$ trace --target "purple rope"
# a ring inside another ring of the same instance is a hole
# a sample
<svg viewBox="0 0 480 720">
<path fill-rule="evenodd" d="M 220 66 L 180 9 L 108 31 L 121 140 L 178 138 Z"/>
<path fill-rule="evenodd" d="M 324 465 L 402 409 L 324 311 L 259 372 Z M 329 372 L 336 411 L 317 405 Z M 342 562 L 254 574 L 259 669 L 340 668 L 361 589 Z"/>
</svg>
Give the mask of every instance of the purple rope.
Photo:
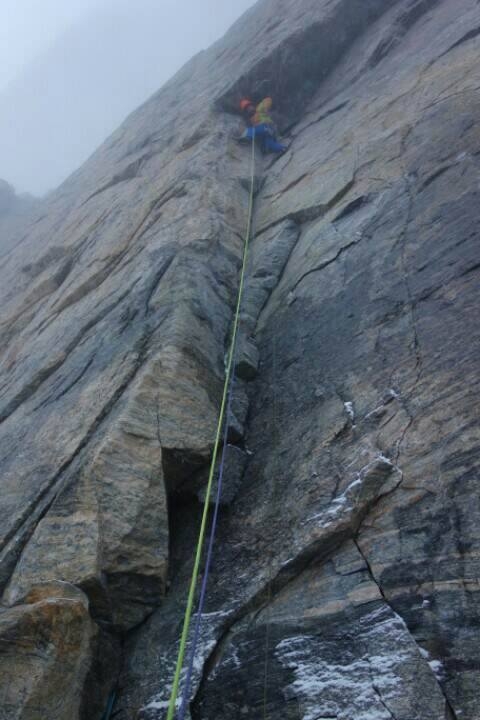
<svg viewBox="0 0 480 720">
<path fill-rule="evenodd" d="M 235 342 L 231 377 L 229 383 L 228 397 L 224 429 L 224 434 L 221 457 L 218 476 L 218 482 L 211 528 L 210 533 L 204 573 L 202 580 L 201 589 L 196 616 L 193 639 L 189 655 L 188 667 L 182 695 L 181 703 L 177 718 L 177 720 L 184 720 L 186 714 L 193 673 L 195 654 L 199 639 L 201 623 L 204 607 L 211 563 L 222 490 L 224 472 L 228 441 L 228 430 L 231 411 L 237 354 L 237 342 Z"/>
<path fill-rule="evenodd" d="M 228 442 L 228 430 L 231 413 L 236 364 L 238 352 L 238 345 L 237 338 L 234 339 L 231 376 L 229 382 L 227 405 L 225 418 L 223 444 L 219 468 L 217 489 L 205 565 L 195 622 L 193 639 L 189 655 L 188 665 L 177 720 L 185 720 L 192 680 L 196 648 L 198 643 L 202 618 L 206 596 L 209 574 L 211 566 L 215 536 L 222 490 Z M 252 142 L 255 142 L 255 130 L 254 128 Z"/>
</svg>

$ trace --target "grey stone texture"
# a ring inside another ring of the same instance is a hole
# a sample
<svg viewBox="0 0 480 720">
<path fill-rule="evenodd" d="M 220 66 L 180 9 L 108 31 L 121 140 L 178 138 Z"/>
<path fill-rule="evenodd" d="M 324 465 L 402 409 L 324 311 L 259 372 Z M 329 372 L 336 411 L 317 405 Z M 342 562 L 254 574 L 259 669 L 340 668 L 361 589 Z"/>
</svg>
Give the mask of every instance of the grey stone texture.
<svg viewBox="0 0 480 720">
<path fill-rule="evenodd" d="M 4 254 L 13 247 L 20 240 L 22 231 L 26 230 L 29 224 L 34 217 L 40 205 L 40 201 L 28 194 L 17 195 L 13 187 L 7 182 L 0 178 L 0 263 Z"/>
<path fill-rule="evenodd" d="M 479 92 L 480 6 L 476 0 L 260 0 L 217 44 L 196 57 L 121 126 L 75 174 L 45 200 L 20 234 L 1 238 L 0 528 L 0 669 L 0 720 L 99 720 L 115 688 L 115 720 L 163 720 L 166 712 L 221 395 L 247 217 L 251 153 L 236 141 L 239 121 L 235 113 L 241 95 L 274 96 L 279 130 L 289 148 L 281 157 L 257 155 L 254 229 L 240 325 L 239 379 L 228 429 L 227 479 L 189 707 L 192 720 L 284 717 L 293 720 L 480 720 L 480 562 L 478 382 L 478 244 L 480 220 L 480 97 Z"/>
</svg>

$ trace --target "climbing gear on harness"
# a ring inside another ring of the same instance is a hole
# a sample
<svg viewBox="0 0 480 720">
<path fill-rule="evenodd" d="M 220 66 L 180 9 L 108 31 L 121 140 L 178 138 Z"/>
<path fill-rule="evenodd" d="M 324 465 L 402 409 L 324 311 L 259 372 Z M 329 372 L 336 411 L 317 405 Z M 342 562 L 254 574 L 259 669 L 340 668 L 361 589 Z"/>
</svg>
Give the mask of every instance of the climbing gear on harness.
<svg viewBox="0 0 480 720">
<path fill-rule="evenodd" d="M 261 151 L 264 155 L 270 152 L 277 153 L 284 153 L 288 149 L 287 146 L 280 144 L 276 139 L 273 127 L 269 125 L 260 125 L 252 127 L 247 127 L 242 136 L 238 138 L 238 142 L 243 143 L 247 143 L 255 137 L 258 139 Z"/>
<path fill-rule="evenodd" d="M 178 654 L 166 720 L 173 720 L 178 699 L 180 680 L 190 626 L 205 537 L 217 457 L 220 445 L 222 429 L 224 433 L 217 489 L 205 567 L 202 580 L 200 597 L 197 610 L 194 635 L 189 654 L 189 663 L 181 700 L 178 720 L 183 720 L 186 713 L 194 664 L 195 652 L 198 642 L 200 625 L 206 593 L 222 487 L 227 441 L 228 420 L 231 408 L 238 331 L 252 225 L 255 182 L 255 135 L 252 139 L 251 172 L 247 224 L 237 298 L 221 403 L 209 473 L 203 511 L 188 596 Z"/>
</svg>

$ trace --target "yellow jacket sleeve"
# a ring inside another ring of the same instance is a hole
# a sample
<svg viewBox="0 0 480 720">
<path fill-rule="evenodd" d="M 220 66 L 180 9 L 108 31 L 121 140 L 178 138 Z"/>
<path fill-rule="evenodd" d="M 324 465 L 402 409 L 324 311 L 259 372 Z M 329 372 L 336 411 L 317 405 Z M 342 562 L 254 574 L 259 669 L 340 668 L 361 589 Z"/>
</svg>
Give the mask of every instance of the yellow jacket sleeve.
<svg viewBox="0 0 480 720">
<path fill-rule="evenodd" d="M 267 97 L 260 102 L 256 108 L 256 113 L 253 119 L 253 125 L 266 124 L 273 124 L 273 121 L 269 113 L 271 109 L 273 102 L 271 97 Z"/>
</svg>

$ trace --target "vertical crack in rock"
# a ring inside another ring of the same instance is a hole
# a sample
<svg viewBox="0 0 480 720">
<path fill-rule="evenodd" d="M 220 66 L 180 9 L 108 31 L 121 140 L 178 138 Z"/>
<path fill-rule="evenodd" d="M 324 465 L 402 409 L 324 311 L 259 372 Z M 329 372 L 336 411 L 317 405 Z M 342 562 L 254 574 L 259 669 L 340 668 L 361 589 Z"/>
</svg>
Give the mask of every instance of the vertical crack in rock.
<svg viewBox="0 0 480 720">
<path fill-rule="evenodd" d="M 421 377 L 423 363 L 417 325 L 415 306 L 416 305 L 410 285 L 409 274 L 409 270 L 406 260 L 406 253 L 408 233 L 413 214 L 413 207 L 412 182 L 408 175 L 405 179 L 405 185 L 408 201 L 405 223 L 402 231 L 400 240 L 401 244 L 401 253 L 402 275 L 405 287 L 411 319 L 413 338 L 413 346 L 416 360 L 415 363 L 415 370 L 416 376 L 411 393 L 413 394 Z M 402 144 L 403 148 L 402 152 L 405 153 L 406 135 Z"/>
<path fill-rule="evenodd" d="M 375 693 L 376 693 L 381 704 L 385 709 L 393 720 L 396 720 L 396 717 L 388 706 L 384 699 L 383 698 L 381 692 L 372 680 L 372 687 Z"/>
<path fill-rule="evenodd" d="M 254 618 L 260 613 L 283 591 L 310 567 L 326 561 L 345 540 L 355 534 L 363 519 L 379 499 L 380 495 L 369 503 L 368 499 L 363 501 L 367 505 L 358 509 L 354 507 L 350 508 L 351 516 L 350 518 L 348 505 L 345 510 L 346 520 L 342 516 L 342 503 L 338 500 L 332 503 L 331 509 L 325 513 L 325 531 L 322 537 L 312 542 L 311 546 L 303 548 L 296 556 L 285 563 L 268 577 L 249 599 L 244 601 L 227 619 L 208 656 L 202 663 L 202 670 L 192 702 L 192 708 L 196 706 L 208 679 L 221 659 L 223 650 L 231 634 L 233 627 L 250 615 Z M 364 475 L 372 481 L 380 479 L 380 486 L 391 473 L 393 468 L 390 462 L 383 458 L 377 464 L 373 463 L 364 469 Z M 197 717 L 194 711 L 191 717 Z"/>
<path fill-rule="evenodd" d="M 389 606 L 394 615 L 400 617 L 398 613 L 394 608 L 388 598 L 381 584 L 377 579 L 367 557 L 363 551 L 359 543 L 358 538 L 353 538 L 354 543 L 363 559 L 371 580 L 376 584 L 381 595 L 386 604 Z M 440 689 L 445 700 L 446 710 L 450 715 L 452 720 L 458 720 L 450 701 L 442 685 L 436 676 L 436 679 L 437 684 Z M 420 653 L 423 657 L 422 648 L 418 644 L 417 640 L 410 630 L 408 628 L 410 636 L 419 649 Z M 378 689 L 374 688 L 378 694 L 381 701 L 385 706 L 388 711 L 394 717 L 391 711 L 385 704 Z M 402 617 L 402 620 L 407 628 L 409 627 Z"/>
</svg>

